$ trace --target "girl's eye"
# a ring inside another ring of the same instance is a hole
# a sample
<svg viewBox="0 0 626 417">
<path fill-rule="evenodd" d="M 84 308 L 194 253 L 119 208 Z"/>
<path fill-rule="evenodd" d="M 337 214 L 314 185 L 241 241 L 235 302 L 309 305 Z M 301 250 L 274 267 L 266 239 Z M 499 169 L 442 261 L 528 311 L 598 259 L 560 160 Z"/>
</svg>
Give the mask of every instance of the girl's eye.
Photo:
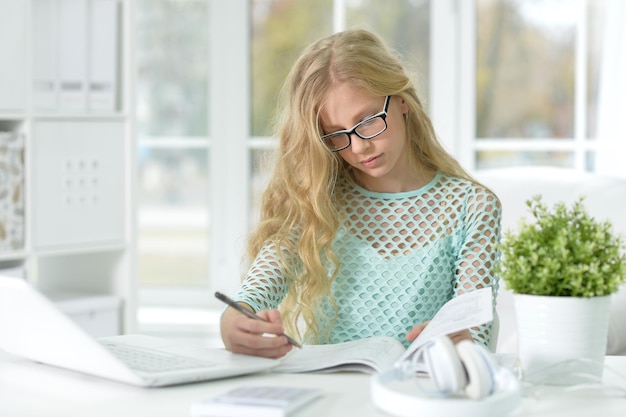
<svg viewBox="0 0 626 417">
<path fill-rule="evenodd" d="M 365 119 L 362 123 L 361 121 L 361 126 L 366 126 L 370 125 L 374 123 L 376 118 L 371 118 L 369 119 Z"/>
</svg>

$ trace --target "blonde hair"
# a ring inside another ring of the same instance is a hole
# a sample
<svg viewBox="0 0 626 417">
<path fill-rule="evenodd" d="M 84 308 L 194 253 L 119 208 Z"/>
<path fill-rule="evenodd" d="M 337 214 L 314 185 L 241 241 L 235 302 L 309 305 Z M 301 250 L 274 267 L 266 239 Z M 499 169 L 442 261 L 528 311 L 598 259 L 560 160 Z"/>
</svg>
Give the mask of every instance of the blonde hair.
<svg viewBox="0 0 626 417">
<path fill-rule="evenodd" d="M 328 296 L 333 303 L 330 288 L 340 262 L 330 246 L 339 225 L 334 203 L 335 183 L 339 177 L 352 176 L 350 168 L 337 153 L 329 153 L 320 140 L 319 112 L 330 89 L 337 83 L 348 83 L 353 86 L 362 88 L 374 96 L 399 96 L 409 105 L 406 121 L 407 139 L 410 143 L 412 167 L 424 167 L 471 179 L 455 159 L 443 149 L 417 94 L 415 86 L 398 56 L 384 44 L 380 38 L 366 30 L 351 30 L 334 34 L 318 41 L 306 48 L 291 70 L 281 92 L 283 110 L 277 122 L 279 143 L 273 174 L 262 198 L 260 222 L 248 239 L 248 256 L 252 261 L 266 243 L 275 244 L 290 289 L 280 307 L 287 333 L 302 336 L 298 325 L 301 320 L 305 326 L 304 340 L 320 343 L 326 341 L 328 335 L 320 334 L 319 320 L 334 320 L 336 317 L 324 317 L 320 307 L 322 300 Z"/>
</svg>

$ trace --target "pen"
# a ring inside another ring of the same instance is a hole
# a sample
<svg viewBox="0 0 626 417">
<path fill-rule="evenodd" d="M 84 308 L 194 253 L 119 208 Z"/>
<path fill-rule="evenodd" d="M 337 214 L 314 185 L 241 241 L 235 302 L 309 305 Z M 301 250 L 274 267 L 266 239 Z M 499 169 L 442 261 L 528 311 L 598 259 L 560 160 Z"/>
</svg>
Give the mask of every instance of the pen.
<svg viewBox="0 0 626 417">
<path fill-rule="evenodd" d="M 261 321 L 268 322 L 235 302 L 227 296 L 219 292 L 215 292 L 215 297 L 221 301 L 250 318 Z M 296 347 L 301 348 L 301 345 L 295 340 L 289 336 L 285 334 L 283 334 L 286 338 L 289 343 Z"/>
</svg>

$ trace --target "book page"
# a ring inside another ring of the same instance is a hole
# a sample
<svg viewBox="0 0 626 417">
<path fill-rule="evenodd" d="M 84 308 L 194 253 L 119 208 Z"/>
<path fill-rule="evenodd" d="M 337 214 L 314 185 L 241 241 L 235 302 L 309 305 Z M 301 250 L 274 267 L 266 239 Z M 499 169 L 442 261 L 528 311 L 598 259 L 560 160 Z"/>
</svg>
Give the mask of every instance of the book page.
<svg viewBox="0 0 626 417">
<path fill-rule="evenodd" d="M 468 292 L 454 298 L 444 304 L 418 337 L 413 342 L 406 351 L 400 358 L 398 362 L 404 361 L 421 347 L 434 338 L 487 323 L 493 320 L 492 293 L 492 287 L 488 287 Z"/>
<path fill-rule="evenodd" d="M 285 357 L 273 371 L 291 373 L 330 370 L 334 371 L 347 370 L 359 370 L 363 372 L 370 372 L 378 371 L 392 367 L 397 358 L 405 351 L 404 345 L 392 337 L 379 336 L 341 343 L 321 345 L 306 345 L 301 349 L 295 349 Z"/>
<path fill-rule="evenodd" d="M 281 360 L 281 364 L 272 371 L 286 373 L 309 372 L 330 372 L 344 370 L 356 370 L 364 372 L 373 372 L 391 368 L 396 364 L 406 359 L 418 349 L 434 338 L 454 332 L 484 324 L 493 320 L 492 297 L 492 290 L 490 286 L 482 289 L 471 291 L 455 298 L 445 303 L 415 341 L 406 350 L 401 342 L 391 337 L 381 336 L 368 338 L 342 343 L 322 345 L 306 345 L 301 349 L 295 349 Z"/>
</svg>

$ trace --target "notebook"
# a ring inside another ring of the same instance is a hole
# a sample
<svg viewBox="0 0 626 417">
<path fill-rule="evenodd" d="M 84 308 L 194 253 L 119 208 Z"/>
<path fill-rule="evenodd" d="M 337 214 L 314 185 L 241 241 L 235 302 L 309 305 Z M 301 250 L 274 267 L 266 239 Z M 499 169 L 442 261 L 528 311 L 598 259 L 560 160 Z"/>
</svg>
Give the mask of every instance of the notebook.
<svg viewBox="0 0 626 417">
<path fill-rule="evenodd" d="M 126 335 L 98 338 L 90 336 L 67 316 L 56 308 L 54 304 L 22 278 L 0 276 L 0 350 L 42 363 L 143 387 L 155 387 L 211 380 L 269 370 L 280 363 L 276 360 L 232 353 L 222 349 L 212 349 L 178 343 L 167 339 L 143 335 Z"/>
</svg>

